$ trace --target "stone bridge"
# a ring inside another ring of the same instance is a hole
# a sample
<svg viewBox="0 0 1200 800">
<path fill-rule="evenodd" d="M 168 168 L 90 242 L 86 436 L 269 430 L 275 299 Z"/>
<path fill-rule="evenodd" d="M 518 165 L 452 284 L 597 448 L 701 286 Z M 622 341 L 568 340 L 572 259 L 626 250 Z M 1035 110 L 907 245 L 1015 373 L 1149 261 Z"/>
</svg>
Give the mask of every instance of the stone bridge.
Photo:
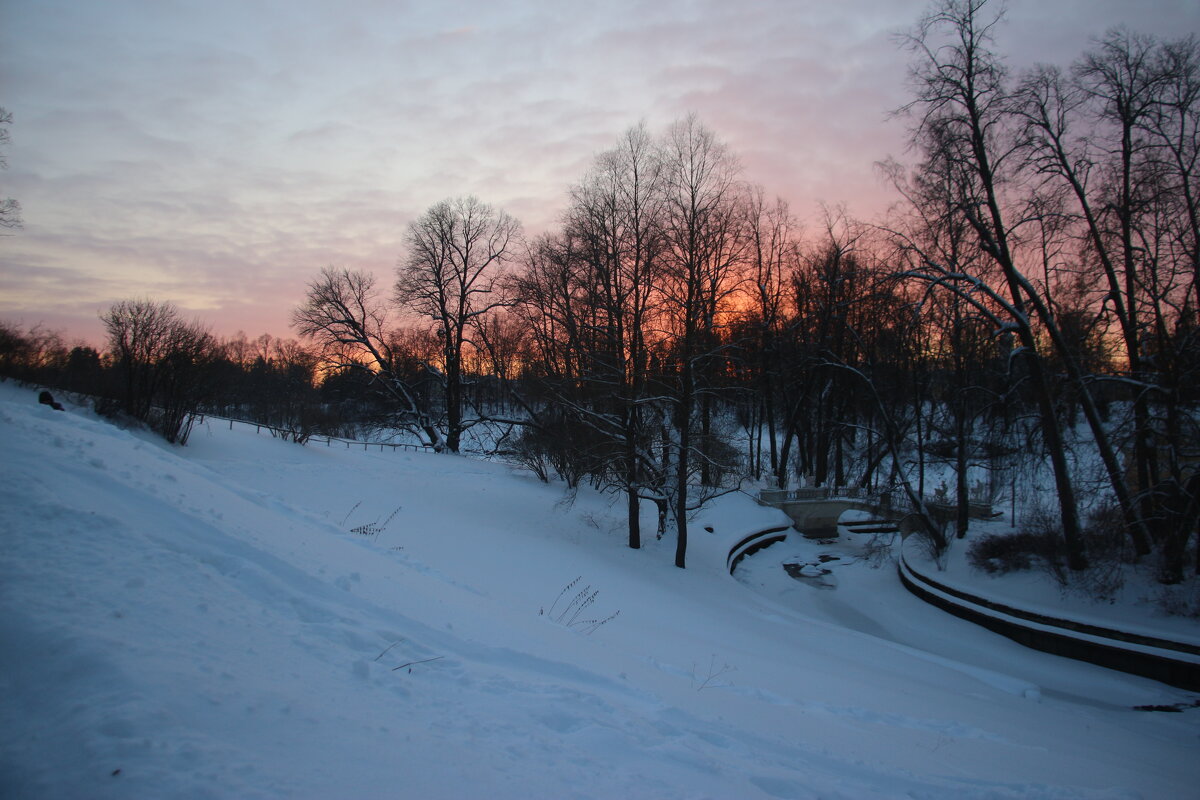
<svg viewBox="0 0 1200 800">
<path fill-rule="evenodd" d="M 831 538 L 837 535 L 838 520 L 845 511 L 853 509 L 866 511 L 884 518 L 895 519 L 903 536 L 911 532 L 909 510 L 895 503 L 891 492 L 877 493 L 860 488 L 844 487 L 805 487 L 794 489 L 762 489 L 757 500 L 760 504 L 780 508 L 792 519 L 795 529 L 802 532 L 806 538 Z M 952 521 L 957 513 L 955 505 L 925 497 L 925 504 L 932 516 L 943 524 Z M 991 504 L 971 502 L 969 506 L 970 517 L 977 519 L 987 519 L 994 516 Z"/>
<path fill-rule="evenodd" d="M 836 536 L 839 517 L 846 511 L 853 509 L 862 510 L 881 515 L 888 515 L 892 512 L 890 495 L 874 494 L 860 488 L 836 487 L 806 487 L 795 489 L 761 489 L 758 499 L 758 503 L 782 509 L 792 520 L 795 528 L 808 538 L 826 538 Z"/>
</svg>

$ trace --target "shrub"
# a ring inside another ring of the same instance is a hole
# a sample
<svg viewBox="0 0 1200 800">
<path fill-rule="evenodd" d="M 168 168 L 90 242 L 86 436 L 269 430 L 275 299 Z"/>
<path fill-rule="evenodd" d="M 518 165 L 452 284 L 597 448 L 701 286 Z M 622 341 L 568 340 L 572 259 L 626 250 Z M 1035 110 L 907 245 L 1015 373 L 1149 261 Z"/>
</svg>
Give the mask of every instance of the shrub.
<svg viewBox="0 0 1200 800">
<path fill-rule="evenodd" d="M 1123 515 L 1119 506 L 1113 501 L 1098 504 L 1086 514 L 1083 535 L 1089 561 L 1094 564 L 1099 562 L 1117 564 L 1128 562 L 1132 556 L 1129 537 Z"/>
<path fill-rule="evenodd" d="M 535 473 L 541 480 L 548 481 L 552 473 L 566 482 L 569 487 L 575 488 L 584 476 L 595 473 L 603 462 L 602 456 L 606 444 L 592 428 L 580 424 L 566 413 L 550 408 L 539 417 L 538 424 L 525 426 L 516 441 L 512 454 L 518 462 Z"/>
<path fill-rule="evenodd" d="M 1126 565 L 1132 562 L 1132 554 L 1120 508 L 1113 503 L 1105 502 L 1097 505 L 1087 514 L 1082 532 L 1089 564 L 1086 570 L 1068 573 L 1065 567 L 1065 550 L 1061 529 L 1054 515 L 1046 511 L 1035 511 L 1023 531 L 985 536 L 972 543 L 967 552 L 968 564 L 993 575 L 1041 568 L 1050 573 L 1061 587 L 1098 601 L 1110 601 L 1118 594 L 1126 579 Z"/>
<path fill-rule="evenodd" d="M 1034 529 L 1011 533 L 986 535 L 973 542 L 967 552 L 968 563 L 974 568 L 993 574 L 1002 574 L 1039 568 L 1048 568 L 1058 579 L 1062 577 L 1063 549 L 1057 537 L 1043 529 Z"/>
<path fill-rule="evenodd" d="M 121 414 L 146 423 L 171 443 L 186 444 L 195 413 L 209 387 L 207 377 L 215 352 L 215 340 L 199 322 L 185 322 L 174 305 L 146 300 L 129 300 L 116 303 L 101 316 L 108 338 L 109 353 L 113 363 L 113 378 L 108 400 L 97 405 L 99 413 Z"/>
</svg>

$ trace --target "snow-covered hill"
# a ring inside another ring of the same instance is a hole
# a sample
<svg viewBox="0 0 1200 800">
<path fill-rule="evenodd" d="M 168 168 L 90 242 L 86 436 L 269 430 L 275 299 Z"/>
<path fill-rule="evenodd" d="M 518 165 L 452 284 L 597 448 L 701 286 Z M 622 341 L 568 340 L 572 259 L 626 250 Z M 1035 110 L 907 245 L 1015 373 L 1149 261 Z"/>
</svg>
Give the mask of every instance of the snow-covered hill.
<svg viewBox="0 0 1200 800">
<path fill-rule="evenodd" d="M 1133 704 L 1179 702 L 1189 696 L 1156 683 L 1025 650 L 904 596 L 890 570 L 870 571 L 834 590 L 787 596 L 787 587 L 765 592 L 752 556 L 741 583 L 724 572 L 723 542 L 775 522 L 774 513 L 734 496 L 696 522 L 691 569 L 674 569 L 668 541 L 631 552 L 606 498 L 581 492 L 577 499 L 500 465 L 449 456 L 299 446 L 217 421 L 198 428 L 182 450 L 110 425 L 77 408 L 58 413 L 36 403 L 34 392 L 0 383 L 0 796 L 40 798 L 394 798 L 1190 797 L 1200 783 L 1200 712 L 1164 714 L 1131 711 Z M 857 603 L 833 602 L 852 591 L 871 591 Z M 571 602 L 581 594 L 595 597 L 577 616 Z"/>
</svg>

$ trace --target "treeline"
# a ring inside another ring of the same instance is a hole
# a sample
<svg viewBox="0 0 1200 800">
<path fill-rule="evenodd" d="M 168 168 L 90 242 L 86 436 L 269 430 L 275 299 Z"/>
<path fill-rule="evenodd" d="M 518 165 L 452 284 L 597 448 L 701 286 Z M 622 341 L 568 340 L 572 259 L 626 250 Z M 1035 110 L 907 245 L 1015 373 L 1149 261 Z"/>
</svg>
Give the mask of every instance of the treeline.
<svg viewBox="0 0 1200 800">
<path fill-rule="evenodd" d="M 625 497 L 629 546 L 640 547 L 643 502 L 658 510 L 655 535 L 676 534 L 676 565 L 685 566 L 689 517 L 702 503 L 751 479 L 786 487 L 800 481 L 890 491 L 911 510 L 911 523 L 938 554 L 968 530 L 971 508 L 1033 483 L 1041 465 L 1053 484 L 1051 536 L 1065 566 L 1076 573 L 1100 558 L 1152 558 L 1166 584 L 1200 570 L 1200 336 L 1200 47 L 1195 38 L 1164 42 L 1123 31 L 1110 31 L 1067 68 L 1043 67 L 1013 76 L 992 46 L 997 19 L 983 0 L 945 0 L 912 31 L 914 100 L 904 109 L 918 163 L 882 165 L 903 202 L 884 224 L 865 225 L 832 208 L 816 230 L 803 232 L 785 202 L 742 180 L 736 154 L 693 116 L 656 133 L 638 125 L 620 137 L 573 187 L 558 228 L 528 241 L 515 218 L 473 197 L 442 201 L 409 225 L 395 280 L 382 288 L 371 274 L 329 266 L 313 280 L 292 319 L 301 343 L 211 343 L 209 369 L 228 372 L 196 406 L 317 426 L 369 419 L 405 430 L 438 450 L 459 451 L 472 436 L 517 458 L 543 477 L 592 484 Z M 111 328 L 107 353 L 74 357 L 125 378 L 149 356 L 129 355 Z M 185 385 L 190 378 L 174 376 L 160 387 Z"/>
<path fill-rule="evenodd" d="M 252 340 L 241 333 L 225 340 L 214 336 L 198 321 L 185 319 L 173 304 L 143 299 L 118 302 L 101 315 L 107 331 L 103 349 L 84 344 L 67 345 L 59 333 L 36 327 L 29 329 L 0 321 L 0 376 L 55 389 L 91 405 L 102 415 L 144 423 L 171 443 L 186 444 L 194 419 L 201 414 L 215 414 L 276 427 L 287 437 L 302 442 L 312 435 L 357 437 L 393 427 L 392 410 L 377 399 L 356 372 L 319 369 L 319 353 L 296 340 L 262 335 Z"/>
</svg>

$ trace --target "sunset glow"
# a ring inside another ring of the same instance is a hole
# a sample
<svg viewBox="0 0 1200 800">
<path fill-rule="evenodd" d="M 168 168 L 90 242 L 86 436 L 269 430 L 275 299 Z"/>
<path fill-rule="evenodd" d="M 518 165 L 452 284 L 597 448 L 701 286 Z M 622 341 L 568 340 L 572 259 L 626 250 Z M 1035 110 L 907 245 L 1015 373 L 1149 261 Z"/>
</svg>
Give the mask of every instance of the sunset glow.
<svg viewBox="0 0 1200 800">
<path fill-rule="evenodd" d="M 692 110 L 740 156 L 745 178 L 786 199 L 800 218 L 816 219 L 822 202 L 868 219 L 884 212 L 892 199 L 872 165 L 889 154 L 904 159 L 905 124 L 886 113 L 904 103 L 907 55 L 894 41 L 923 11 L 924 0 L 816 2 L 550 4 L 523 2 L 289 4 L 217 3 L 183 5 L 142 2 L 83 3 L 68 1 L 0 5 L 0 105 L 14 115 L 0 195 L 21 202 L 24 228 L 0 239 L 0 317 L 28 326 L 39 323 L 96 343 L 101 333 L 96 313 L 117 299 L 142 295 L 172 301 L 222 334 L 290 335 L 286 321 L 312 275 L 328 264 L 372 271 L 388 285 L 408 222 L 442 198 L 473 194 L 520 219 L 530 234 L 556 226 L 570 184 L 579 179 L 594 156 L 639 119 L 656 129 Z M 1038 2 L 1013 0 L 1001 45 L 1019 64 L 1070 59 L 1106 28 L 1122 23 L 1149 34 L 1173 36 L 1200 29 L 1200 12 L 1194 2 Z"/>
</svg>

